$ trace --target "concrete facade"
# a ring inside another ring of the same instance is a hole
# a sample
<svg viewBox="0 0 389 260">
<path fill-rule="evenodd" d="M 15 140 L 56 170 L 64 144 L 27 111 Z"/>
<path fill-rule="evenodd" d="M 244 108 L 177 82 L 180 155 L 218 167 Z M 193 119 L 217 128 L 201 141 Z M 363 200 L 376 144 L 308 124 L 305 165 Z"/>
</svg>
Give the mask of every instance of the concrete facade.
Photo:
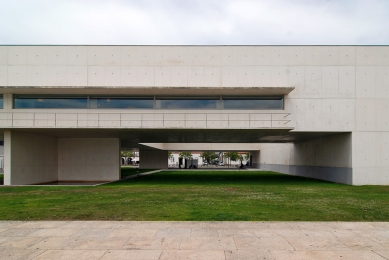
<svg viewBox="0 0 389 260">
<path fill-rule="evenodd" d="M 3 108 L 0 113 L 0 126 L 4 133 L 5 149 L 5 184 L 20 183 L 12 159 L 21 150 L 12 137 L 20 132 L 59 139 L 57 157 L 61 154 L 61 138 L 117 138 L 124 149 L 139 148 L 139 144 L 160 143 L 159 147 L 167 147 L 171 150 L 195 150 L 188 143 L 205 144 L 220 143 L 229 144 L 230 151 L 249 143 L 258 145 L 258 149 L 242 149 L 255 155 L 252 160 L 260 167 L 288 173 L 356 185 L 371 184 L 389 184 L 389 55 L 389 46 L 0 46 L 0 90 L 3 95 Z M 179 96 L 265 96 L 284 95 L 284 110 L 234 110 L 94 109 L 13 109 L 13 98 L 15 94 L 98 95 L 156 95 Z M 71 169 L 58 166 L 57 176 L 66 179 L 76 178 Z M 111 164 L 109 179 L 118 178 L 116 165 Z M 52 177 L 43 177 L 37 181 L 48 181 Z M 35 167 L 34 162 L 26 161 L 26 165 Z M 214 144 L 211 150 L 223 150 Z M 179 149 L 175 149 L 174 143 L 179 143 Z M 35 145 L 25 143 L 30 149 Z M 85 181 L 93 177 L 85 176 Z"/>
</svg>

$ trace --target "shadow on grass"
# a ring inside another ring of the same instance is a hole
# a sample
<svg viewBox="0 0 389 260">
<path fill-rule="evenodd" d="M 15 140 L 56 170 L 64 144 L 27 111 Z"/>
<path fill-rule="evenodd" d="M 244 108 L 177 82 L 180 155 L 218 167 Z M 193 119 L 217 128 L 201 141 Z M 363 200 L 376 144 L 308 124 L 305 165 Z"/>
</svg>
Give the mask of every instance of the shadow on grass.
<svg viewBox="0 0 389 260">
<path fill-rule="evenodd" d="M 130 176 L 146 172 L 151 171 L 153 170 L 147 169 L 140 169 L 136 167 L 132 167 L 125 166 L 121 167 L 121 179 L 124 179 Z"/>
<path fill-rule="evenodd" d="M 335 184 L 326 181 L 301 177 L 265 171 L 188 171 L 164 171 L 161 172 L 115 183 L 108 185 L 121 185 L 144 184 L 151 185 L 149 184 L 162 185 L 220 185 L 218 184 L 227 185 L 229 184 L 234 185 L 246 185 L 250 184 L 261 185 L 268 185 L 287 184 L 291 185 L 296 184 L 300 185 L 305 184 L 309 185 L 316 184 Z"/>
</svg>

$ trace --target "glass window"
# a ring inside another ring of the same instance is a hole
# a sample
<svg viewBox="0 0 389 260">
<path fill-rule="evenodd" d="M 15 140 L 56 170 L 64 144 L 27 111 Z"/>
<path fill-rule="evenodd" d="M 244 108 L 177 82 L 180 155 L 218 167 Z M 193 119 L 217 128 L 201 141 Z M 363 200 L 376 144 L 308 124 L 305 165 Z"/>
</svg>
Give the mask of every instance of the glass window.
<svg viewBox="0 0 389 260">
<path fill-rule="evenodd" d="M 87 96 L 43 96 L 21 95 L 14 95 L 14 108 L 87 108 Z"/>
<path fill-rule="evenodd" d="M 4 108 L 3 107 L 3 95 L 0 95 L 0 109 Z"/>
<path fill-rule="evenodd" d="M 156 108 L 159 109 L 218 109 L 219 107 L 219 98 L 215 97 L 162 97 L 161 98 L 157 98 L 156 103 Z"/>
<path fill-rule="evenodd" d="M 129 97 L 130 98 L 124 97 L 90 97 L 89 104 L 90 104 L 90 108 L 121 108 L 126 109 L 124 108 L 146 109 L 153 109 L 154 107 L 154 101 L 153 97 L 141 97 L 137 98 Z"/>
<path fill-rule="evenodd" d="M 283 97 L 223 97 L 223 108 L 226 109 L 245 109 L 252 110 L 250 109 L 263 110 L 279 110 L 284 108 L 284 106 Z"/>
</svg>

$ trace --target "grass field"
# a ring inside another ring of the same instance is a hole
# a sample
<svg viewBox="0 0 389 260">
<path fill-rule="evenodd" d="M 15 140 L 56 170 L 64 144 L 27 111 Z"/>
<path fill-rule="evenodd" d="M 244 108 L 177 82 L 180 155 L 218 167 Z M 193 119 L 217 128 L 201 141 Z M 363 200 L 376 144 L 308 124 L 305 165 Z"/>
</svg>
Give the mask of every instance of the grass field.
<svg viewBox="0 0 389 260">
<path fill-rule="evenodd" d="M 26 187 L 0 187 L 0 219 L 5 220 L 186 220 L 199 221 L 203 220 L 216 221 L 236 220 L 263 221 L 389 221 L 389 186 L 350 186 L 268 172 L 250 171 L 167 171 L 96 187 L 46 187 L 42 186 Z"/>
</svg>

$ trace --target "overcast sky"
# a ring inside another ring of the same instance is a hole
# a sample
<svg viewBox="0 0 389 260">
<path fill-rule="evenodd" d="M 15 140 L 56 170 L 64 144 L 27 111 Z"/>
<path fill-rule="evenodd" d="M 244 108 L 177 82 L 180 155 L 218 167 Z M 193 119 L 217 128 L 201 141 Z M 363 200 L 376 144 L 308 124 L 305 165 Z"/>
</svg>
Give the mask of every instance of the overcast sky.
<svg viewBox="0 0 389 260">
<path fill-rule="evenodd" d="M 0 44 L 78 44 L 163 45 L 310 45 L 389 45 L 389 0 L 0 0 Z"/>
</svg>

